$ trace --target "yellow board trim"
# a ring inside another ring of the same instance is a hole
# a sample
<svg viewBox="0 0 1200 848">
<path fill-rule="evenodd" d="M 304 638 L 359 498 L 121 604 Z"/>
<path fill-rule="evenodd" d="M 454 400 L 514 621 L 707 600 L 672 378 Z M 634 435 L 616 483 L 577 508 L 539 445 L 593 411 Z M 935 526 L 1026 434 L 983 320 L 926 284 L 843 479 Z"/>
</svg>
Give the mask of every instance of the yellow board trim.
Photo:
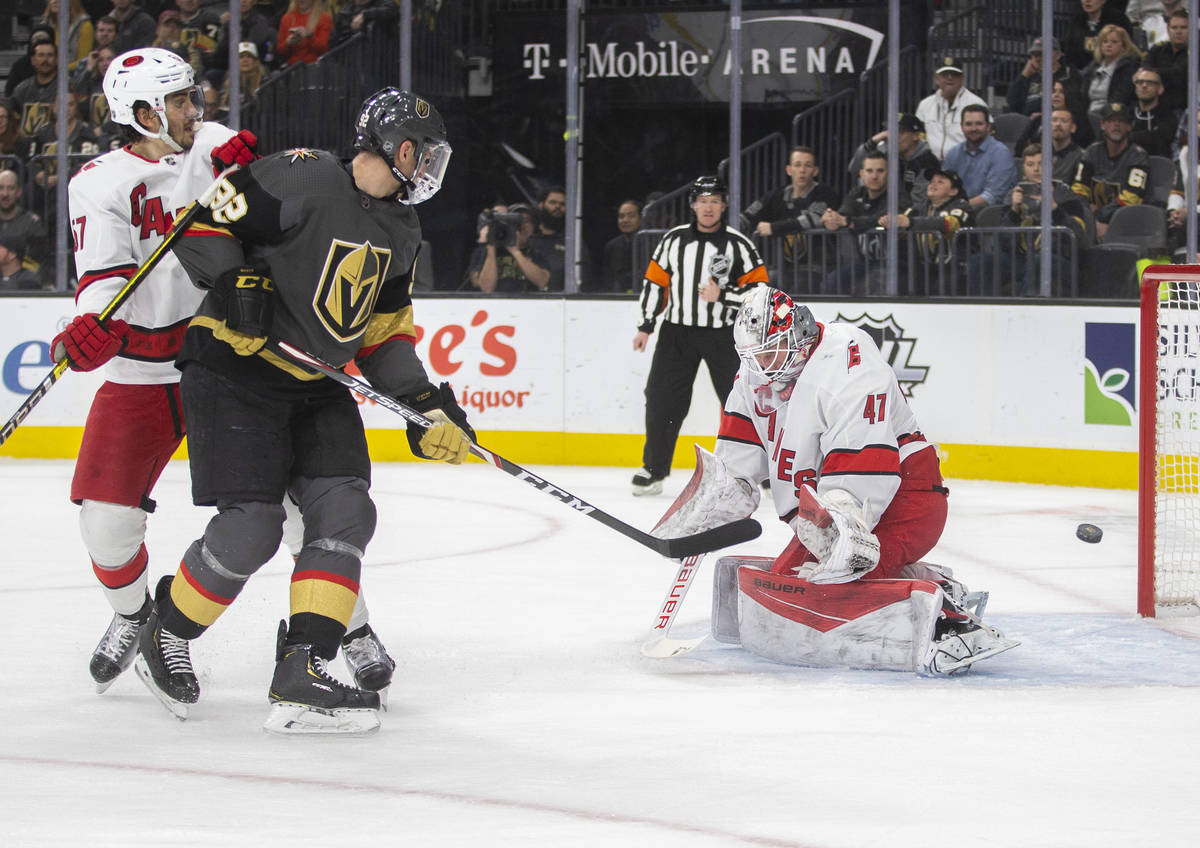
<svg viewBox="0 0 1200 848">
<path fill-rule="evenodd" d="M 958 444 L 939 445 L 945 477 L 1104 488 L 1137 489 L 1137 452 Z M 562 465 L 639 467 L 643 443 L 641 434 L 608 434 L 505 431 L 484 431 L 479 434 L 480 442 L 493 451 L 521 465 Z M 20 427 L 0 449 L 0 457 L 73 459 L 78 453 L 83 427 L 30 427 Z M 367 430 L 368 443 L 373 461 L 417 461 L 411 454 L 404 430 Z M 676 472 L 694 467 L 693 442 L 712 451 L 716 438 L 683 435 L 677 443 L 674 462 Z M 175 455 L 176 460 L 186 458 L 186 444 Z"/>
</svg>

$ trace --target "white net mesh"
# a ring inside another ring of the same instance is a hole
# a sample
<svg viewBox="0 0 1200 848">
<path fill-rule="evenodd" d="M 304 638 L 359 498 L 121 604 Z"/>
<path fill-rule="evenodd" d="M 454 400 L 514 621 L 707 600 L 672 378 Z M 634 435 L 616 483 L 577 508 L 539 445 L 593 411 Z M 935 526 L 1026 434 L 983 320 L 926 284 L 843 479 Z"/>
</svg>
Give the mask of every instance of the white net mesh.
<svg viewBox="0 0 1200 848">
<path fill-rule="evenodd" d="M 1157 312 L 1157 401 L 1155 413 L 1154 570 L 1154 601 L 1157 615 L 1200 614 L 1200 281 L 1161 280 L 1158 285 Z"/>
</svg>

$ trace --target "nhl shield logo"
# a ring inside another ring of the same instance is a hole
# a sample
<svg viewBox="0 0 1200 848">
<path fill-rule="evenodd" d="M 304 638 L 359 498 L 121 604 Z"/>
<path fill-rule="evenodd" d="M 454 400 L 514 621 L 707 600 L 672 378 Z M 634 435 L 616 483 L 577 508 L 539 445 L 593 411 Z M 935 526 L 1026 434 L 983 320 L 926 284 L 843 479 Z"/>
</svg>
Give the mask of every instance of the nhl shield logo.
<svg viewBox="0 0 1200 848">
<path fill-rule="evenodd" d="M 875 318 L 864 312 L 860 316 L 852 318 L 839 313 L 834 321 L 855 325 L 872 337 L 884 358 L 893 369 L 900 387 L 906 397 L 912 397 L 913 389 L 925 381 L 931 367 L 912 363 L 912 357 L 917 338 L 907 336 L 891 313 L 884 318 Z"/>
<path fill-rule="evenodd" d="M 349 341 L 365 331 L 390 263 L 391 251 L 367 243 L 359 244 L 334 239 L 330 249 L 313 302 L 315 312 L 329 332 L 340 341 Z"/>
</svg>

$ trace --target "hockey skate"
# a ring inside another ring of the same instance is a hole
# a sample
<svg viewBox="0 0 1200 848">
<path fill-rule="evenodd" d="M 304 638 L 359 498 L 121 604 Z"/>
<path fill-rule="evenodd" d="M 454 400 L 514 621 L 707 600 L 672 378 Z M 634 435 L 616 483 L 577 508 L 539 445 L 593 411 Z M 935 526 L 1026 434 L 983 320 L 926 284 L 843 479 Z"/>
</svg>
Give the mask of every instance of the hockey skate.
<svg viewBox="0 0 1200 848">
<path fill-rule="evenodd" d="M 355 688 L 341 683 L 327 672 L 327 660 L 313 653 L 312 645 L 296 645 L 280 644 L 277 654 L 277 663 L 269 692 L 270 712 L 264 726 L 265 731 L 286 735 L 325 734 L 366 735 L 376 731 L 380 728 L 379 716 L 380 698 L 378 693 Z"/>
<path fill-rule="evenodd" d="M 937 639 L 930 647 L 923 672 L 930 676 L 950 676 L 967 672 L 972 664 L 1018 646 L 1019 642 L 1006 637 L 996 629 L 974 621 L 948 623 Z"/>
<path fill-rule="evenodd" d="M 104 693 L 121 673 L 128 669 L 137 653 L 138 636 L 152 609 L 152 602 L 147 594 L 142 608 L 131 616 L 115 613 L 105 633 L 93 653 L 89 665 L 89 671 L 95 683 L 97 693 Z"/>
<path fill-rule="evenodd" d="M 643 468 L 642 470 L 634 475 L 632 479 L 633 495 L 637 496 L 652 495 L 660 494 L 663 489 L 662 481 L 666 476 L 656 477 L 647 469 Z"/>
<path fill-rule="evenodd" d="M 181 720 L 186 720 L 189 714 L 189 705 L 198 702 L 199 686 L 191 664 L 189 642 L 162 628 L 157 604 L 140 632 L 135 669 L 140 679 L 171 713 Z M 155 594 L 160 605 L 169 593 L 171 576 L 161 579 Z"/>
<path fill-rule="evenodd" d="M 390 685 L 396 664 L 373 629 L 367 624 L 352 633 L 347 633 L 341 644 L 344 660 L 358 688 L 369 691 L 382 692 Z"/>
</svg>

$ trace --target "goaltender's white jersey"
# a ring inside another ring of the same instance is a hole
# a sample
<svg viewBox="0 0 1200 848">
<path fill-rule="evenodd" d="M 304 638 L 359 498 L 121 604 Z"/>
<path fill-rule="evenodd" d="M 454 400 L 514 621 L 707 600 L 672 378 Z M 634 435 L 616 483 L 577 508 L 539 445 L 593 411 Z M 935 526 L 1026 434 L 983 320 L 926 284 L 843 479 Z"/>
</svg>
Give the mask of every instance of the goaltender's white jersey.
<svg viewBox="0 0 1200 848">
<path fill-rule="evenodd" d="M 233 135 L 233 131 L 219 124 L 205 123 L 197 133 L 192 149 L 153 161 L 142 158 L 126 147 L 106 153 L 85 165 L 69 182 L 69 206 L 79 284 L 75 299 L 77 314 L 98 313 L 111 301 L 168 234 L 175 216 L 214 181 L 210 152 Z M 173 365 L 187 326 L 205 293 L 194 286 L 173 254 L 169 250 L 114 316 L 130 323 L 131 332 L 124 350 L 103 367 L 106 380 L 126 384 L 159 384 L 179 381 L 180 374 Z"/>
<path fill-rule="evenodd" d="M 913 454 L 934 447 L 926 441 L 890 367 L 869 335 L 848 324 L 819 325 L 822 337 L 789 394 L 787 388 L 778 394 L 742 366 L 726 403 L 715 451 L 734 476 L 756 481 L 769 479 L 777 514 L 788 523 L 798 514 L 797 487 L 807 483 L 820 494 L 836 489 L 848 490 L 862 503 L 869 526 L 873 528 L 894 497 L 901 483 L 901 464 Z"/>
</svg>

